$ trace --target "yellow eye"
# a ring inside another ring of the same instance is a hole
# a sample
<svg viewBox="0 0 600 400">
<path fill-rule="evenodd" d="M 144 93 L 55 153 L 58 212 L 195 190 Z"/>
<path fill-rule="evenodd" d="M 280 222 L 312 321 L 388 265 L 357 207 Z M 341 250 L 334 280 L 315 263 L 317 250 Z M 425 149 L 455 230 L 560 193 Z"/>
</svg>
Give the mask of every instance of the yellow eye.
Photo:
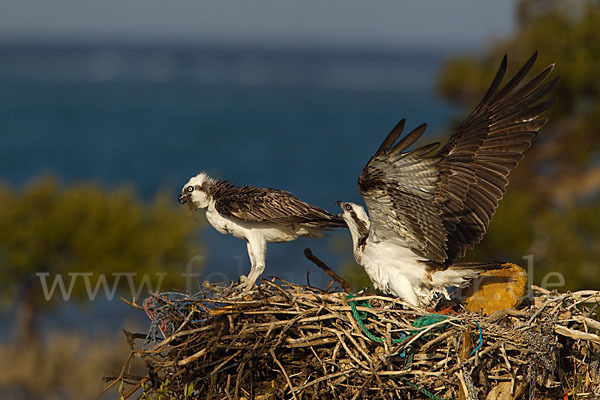
<svg viewBox="0 0 600 400">
<path fill-rule="evenodd" d="M 353 208 L 349 205 L 346 205 L 345 207 L 347 211 L 351 211 L 352 209 Z"/>
<path fill-rule="evenodd" d="M 190 186 L 189 187 L 188 186 L 186 190 L 188 190 L 186 191 L 190 193 L 194 191 L 194 187 Z"/>
</svg>

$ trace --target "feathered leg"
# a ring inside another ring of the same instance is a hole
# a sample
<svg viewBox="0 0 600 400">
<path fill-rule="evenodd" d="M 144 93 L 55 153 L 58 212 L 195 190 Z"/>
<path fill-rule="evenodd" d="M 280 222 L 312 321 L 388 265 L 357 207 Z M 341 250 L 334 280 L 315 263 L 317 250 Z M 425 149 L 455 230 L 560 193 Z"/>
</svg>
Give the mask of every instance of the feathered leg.
<svg viewBox="0 0 600 400">
<path fill-rule="evenodd" d="M 253 288 L 256 281 L 265 269 L 266 241 L 262 238 L 249 238 L 247 241 L 247 247 L 251 265 L 251 269 L 248 278 L 242 275 L 240 278 L 242 290 L 247 291 Z"/>
</svg>

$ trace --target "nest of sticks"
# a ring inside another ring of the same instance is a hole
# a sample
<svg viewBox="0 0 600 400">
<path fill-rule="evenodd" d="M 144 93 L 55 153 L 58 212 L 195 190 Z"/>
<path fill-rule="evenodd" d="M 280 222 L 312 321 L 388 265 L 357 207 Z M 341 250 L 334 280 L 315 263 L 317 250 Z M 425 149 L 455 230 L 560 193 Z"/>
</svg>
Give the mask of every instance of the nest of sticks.
<svg viewBox="0 0 600 400">
<path fill-rule="evenodd" d="M 201 292 L 193 296 L 176 293 L 152 294 L 141 307 L 152 320 L 151 332 L 142 334 L 126 333 L 133 350 L 119 375 L 110 378 L 108 387 L 119 385 L 121 397 L 229 399 L 357 399 L 361 398 L 452 399 L 512 399 L 530 398 L 598 399 L 600 394 L 600 323 L 597 318 L 600 291 L 581 291 L 573 293 L 557 293 L 534 287 L 528 302 L 517 309 L 504 310 L 486 317 L 467 312 L 443 315 L 412 307 L 395 298 L 369 294 L 348 295 L 345 291 L 296 285 L 275 278 L 242 295 L 233 284 L 206 285 Z M 133 359 L 142 359 L 147 373 L 139 377 L 129 372 Z"/>
</svg>

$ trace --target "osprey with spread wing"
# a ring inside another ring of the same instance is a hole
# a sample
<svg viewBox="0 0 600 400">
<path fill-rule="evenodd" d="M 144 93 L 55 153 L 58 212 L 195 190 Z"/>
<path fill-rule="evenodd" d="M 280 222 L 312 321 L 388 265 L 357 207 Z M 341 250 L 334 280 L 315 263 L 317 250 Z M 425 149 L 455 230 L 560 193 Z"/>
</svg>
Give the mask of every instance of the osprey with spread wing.
<svg viewBox="0 0 600 400">
<path fill-rule="evenodd" d="M 528 81 L 524 82 L 537 57 L 536 52 L 506 85 L 500 88 L 507 66 L 506 55 L 490 87 L 480 103 L 438 152 L 439 143 L 433 143 L 409 151 L 405 150 L 421 137 L 427 127 L 424 123 L 399 140 L 405 124 L 404 119 L 396 125 L 364 168 L 358 180 L 358 188 L 366 204 L 369 216 L 361 205 L 347 202 L 339 202 L 352 236 L 354 257 L 365 269 L 377 289 L 400 297 L 413 305 L 429 305 L 438 293 L 448 297 L 447 288 L 463 286 L 483 271 L 501 267 L 500 263 L 459 263 L 467 250 L 480 242 L 497 207 L 506 190 L 508 175 L 517 165 L 541 128 L 548 121 L 538 116 L 554 103 L 555 99 L 544 99 L 558 84 L 558 78 L 544 84 L 554 67 L 550 65 Z"/>
<path fill-rule="evenodd" d="M 185 184 L 179 197 L 179 201 L 182 205 L 187 203 L 191 210 L 206 209 L 207 220 L 219 233 L 228 234 L 246 240 L 248 253 L 251 263 L 251 270 L 248 277 L 241 276 L 242 289 L 251 289 L 265 268 L 266 242 L 288 242 L 301 236 L 308 237 L 321 237 L 327 229 L 338 227 L 345 227 L 346 224 L 342 218 L 332 215 L 320 208 L 301 201 L 286 191 L 249 186 L 237 187 L 227 181 L 216 180 L 209 177 L 204 173 L 200 173 Z"/>
</svg>

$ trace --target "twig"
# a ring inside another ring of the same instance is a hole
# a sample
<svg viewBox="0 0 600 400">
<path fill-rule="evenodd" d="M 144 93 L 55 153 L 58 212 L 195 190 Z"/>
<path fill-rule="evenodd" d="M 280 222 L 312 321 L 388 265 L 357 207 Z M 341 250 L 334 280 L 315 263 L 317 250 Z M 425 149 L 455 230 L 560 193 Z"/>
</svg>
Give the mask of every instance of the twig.
<svg viewBox="0 0 600 400">
<path fill-rule="evenodd" d="M 340 284 L 343 290 L 347 293 L 351 293 L 352 291 L 350 287 L 347 282 L 321 260 L 312 254 L 312 252 L 309 248 L 305 248 L 304 253 L 305 257 L 307 258 L 320 268 L 324 270 L 325 273 Z"/>
<path fill-rule="evenodd" d="M 127 399 L 133 395 L 143 384 L 149 380 L 149 377 L 144 377 L 136 383 L 131 389 L 121 395 L 120 399 L 126 400 Z"/>
<path fill-rule="evenodd" d="M 554 330 L 557 334 L 579 340 L 580 339 L 589 341 L 600 344 L 600 337 L 596 334 L 581 332 L 576 330 L 570 329 L 561 325 L 556 325 Z"/>
<path fill-rule="evenodd" d="M 278 365 L 282 372 L 285 378 L 290 391 L 294 399 L 297 400 L 296 394 L 295 394 L 293 390 L 293 386 L 287 373 L 284 367 L 281 363 L 277 358 L 273 349 L 271 349 L 270 352 L 271 355 L 276 364 Z"/>
<path fill-rule="evenodd" d="M 390 398 L 394 396 L 418 398 L 425 392 L 447 399 L 457 398 L 460 390 L 473 400 L 478 397 L 477 388 L 489 391 L 504 380 L 512 380 L 514 395 L 529 391 L 548 398 L 556 397 L 556 378 L 561 375 L 573 383 L 578 376 L 589 376 L 571 389 L 569 397 L 595 396 L 600 381 L 594 372 L 600 357 L 596 344 L 600 337 L 590 329 L 600 325 L 596 318 L 588 315 L 591 305 L 572 306 L 597 295 L 591 291 L 573 293 L 536 295 L 539 300 L 516 311 L 495 314 L 490 317 L 481 317 L 468 313 L 420 328 L 413 327 L 414 321 L 430 315 L 426 309 L 408 307 L 399 299 L 375 295 L 362 295 L 352 300 L 363 299 L 373 308 L 358 306 L 358 311 L 365 314 L 363 322 L 375 336 L 386 338 L 386 343 L 373 342 L 366 337 L 351 311 L 345 293 L 340 290 L 333 292 L 294 284 L 275 278 L 238 299 L 225 289 L 227 284 L 215 284 L 210 293 L 207 287 L 192 300 L 185 295 L 179 303 L 175 292 L 171 293 L 168 307 L 150 305 L 154 322 L 169 326 L 168 332 L 173 332 L 185 322 L 185 330 L 150 344 L 133 339 L 148 337 L 143 334 L 127 334 L 133 351 L 118 377 L 112 379 L 108 388 L 118 385 L 120 395 L 128 395 L 143 386 L 149 397 L 160 393 L 170 398 L 180 398 L 190 383 L 194 382 L 194 391 L 208 398 L 233 400 L 247 397 L 264 398 L 279 394 L 290 399 L 315 398 Z M 464 344 L 462 362 L 458 355 L 462 347 L 461 334 L 466 340 L 471 337 L 465 332 L 474 320 L 482 329 L 481 349 L 471 357 L 469 351 L 472 345 Z M 129 375 L 134 357 L 140 358 L 148 368 L 146 374 Z M 569 368 L 548 355 L 560 350 L 560 354 L 570 359 Z M 403 343 L 395 344 L 390 342 L 400 331 L 411 335 Z M 517 330 L 513 327 L 529 323 L 528 331 Z M 529 372 L 532 358 L 536 360 L 534 373 Z M 228 313 L 214 312 L 226 304 Z M 416 386 L 400 384 L 403 377 Z M 558 342 L 555 334 L 563 336 Z"/>
<path fill-rule="evenodd" d="M 104 387 L 100 394 L 100 396 L 105 393 L 118 383 L 121 383 L 125 374 L 125 370 L 126 370 L 131 360 L 134 356 L 134 352 L 131 352 L 126 361 L 122 367 L 118 376 L 111 382 Z"/>
<path fill-rule="evenodd" d="M 128 305 L 136 309 L 141 310 L 142 310 L 143 312 L 144 308 L 136 303 L 135 304 L 135 300 L 133 301 L 129 301 L 123 297 L 119 297 L 121 298 L 119 299 Z"/>
<path fill-rule="evenodd" d="M 177 362 L 177 365 L 182 366 L 186 365 L 196 360 L 207 353 L 207 350 L 208 349 L 204 348 L 192 355 L 181 360 Z"/>
<path fill-rule="evenodd" d="M 461 385 L 461 388 L 463 393 L 466 400 L 471 400 L 471 397 L 468 389 L 463 375 L 461 371 L 457 371 L 455 374 L 458 378 Z"/>
</svg>

